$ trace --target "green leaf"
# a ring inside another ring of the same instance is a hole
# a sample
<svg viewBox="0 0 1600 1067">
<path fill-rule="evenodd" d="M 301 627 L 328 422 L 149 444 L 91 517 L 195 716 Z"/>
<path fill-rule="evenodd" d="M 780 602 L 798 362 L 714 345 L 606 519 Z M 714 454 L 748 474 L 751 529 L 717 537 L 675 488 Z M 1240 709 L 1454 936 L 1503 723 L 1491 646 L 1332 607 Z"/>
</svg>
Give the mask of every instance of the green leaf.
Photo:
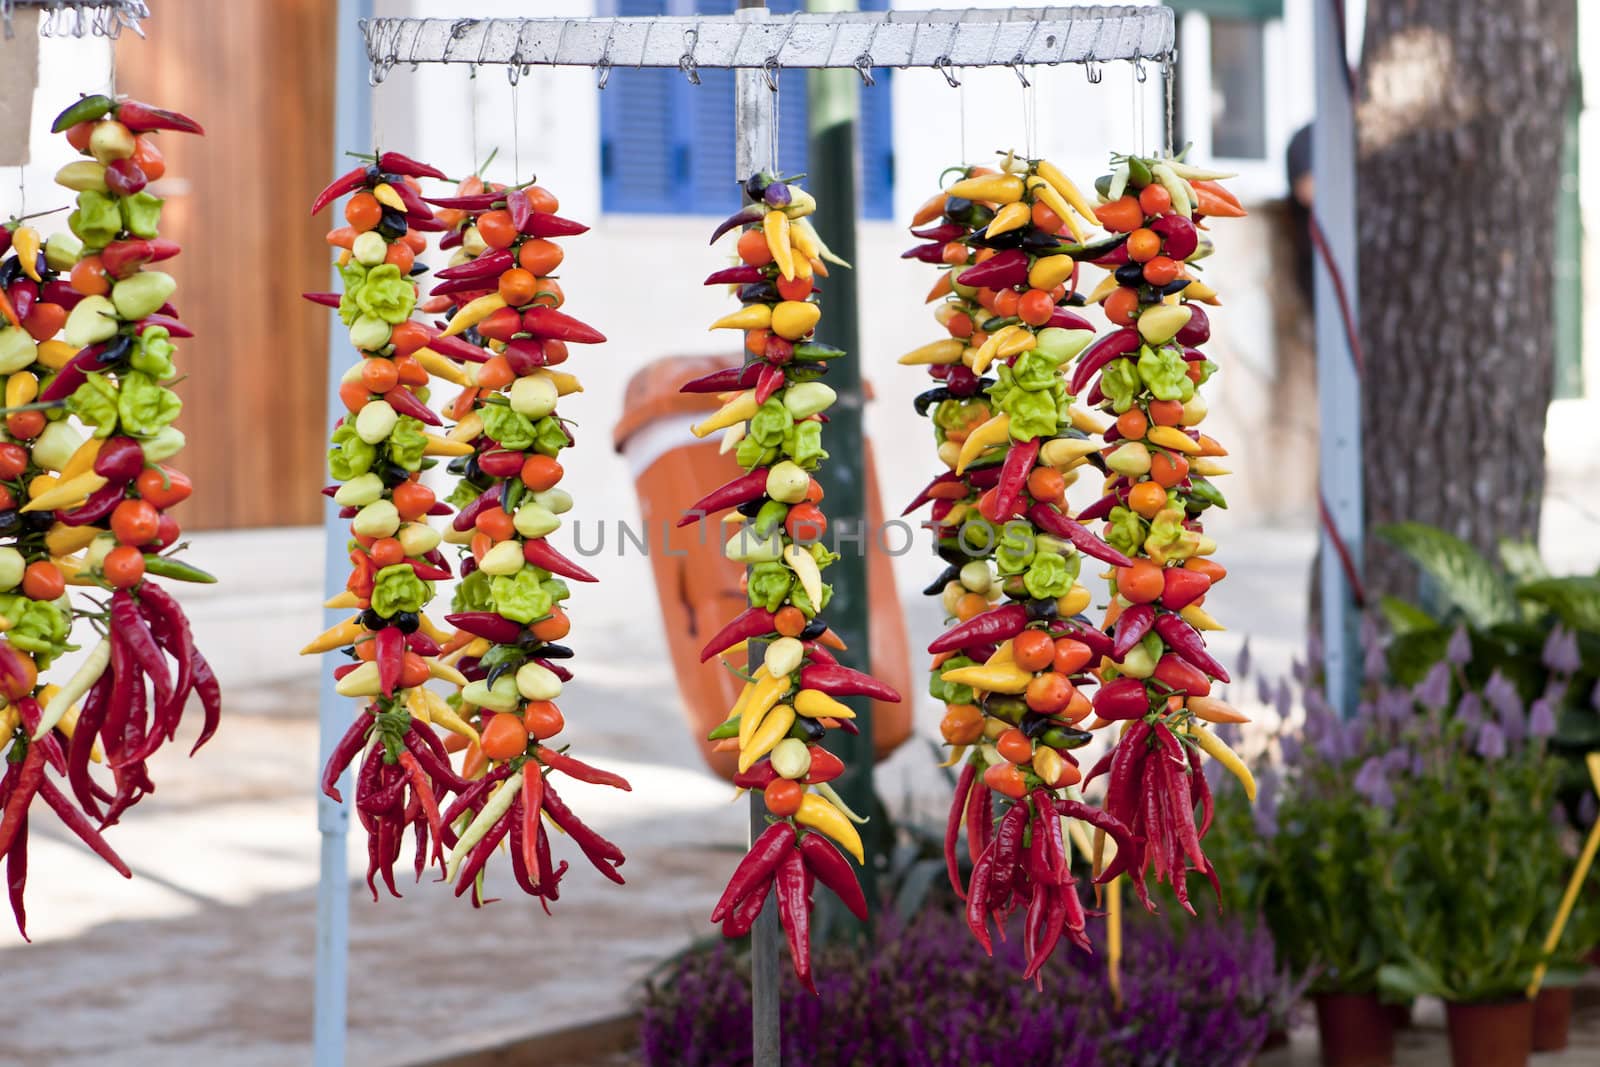
<svg viewBox="0 0 1600 1067">
<path fill-rule="evenodd" d="M 1511 619 L 1515 614 L 1515 604 L 1507 584 L 1491 563 L 1467 543 L 1443 530 L 1422 523 L 1406 522 L 1381 526 L 1376 532 L 1410 558 L 1435 584 L 1440 595 L 1475 627 L 1486 627 Z"/>
<path fill-rule="evenodd" d="M 1439 624 L 1429 613 L 1419 606 L 1391 596 L 1385 596 L 1380 600 L 1379 609 L 1392 632 L 1398 636 L 1436 628 Z"/>
<path fill-rule="evenodd" d="M 902 921 L 909 923 L 922 908 L 935 881 L 944 875 L 944 865 L 940 860 L 924 859 L 912 865 L 901 883 L 896 895 L 895 908 Z"/>
<path fill-rule="evenodd" d="M 1379 967 L 1378 980 L 1380 989 L 1386 994 L 1398 999 L 1412 999 L 1420 996 L 1433 995 L 1441 992 L 1443 983 L 1439 976 L 1423 965 L 1409 965 L 1393 963 L 1386 963 Z"/>
<path fill-rule="evenodd" d="M 1516 593 L 1518 597 L 1538 604 L 1555 613 L 1567 627 L 1580 631 L 1600 631 L 1600 577 L 1576 576 L 1557 578 L 1546 578 L 1525 583 L 1517 587 Z"/>
<path fill-rule="evenodd" d="M 1530 540 L 1503 539 L 1498 546 L 1501 565 L 1505 572 L 1518 582 L 1530 582 L 1549 577 L 1549 572 L 1535 543 Z"/>
</svg>

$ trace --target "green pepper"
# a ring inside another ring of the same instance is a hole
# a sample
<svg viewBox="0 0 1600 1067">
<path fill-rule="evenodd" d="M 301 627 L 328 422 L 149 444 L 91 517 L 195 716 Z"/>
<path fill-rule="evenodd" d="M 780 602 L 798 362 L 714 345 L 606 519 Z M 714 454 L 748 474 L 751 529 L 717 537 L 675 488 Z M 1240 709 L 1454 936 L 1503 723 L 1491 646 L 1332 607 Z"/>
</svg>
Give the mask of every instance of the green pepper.
<svg viewBox="0 0 1600 1067">
<path fill-rule="evenodd" d="M 1036 553 L 1036 541 L 1031 528 L 1022 523 L 1008 523 L 1003 529 L 994 553 L 997 570 L 1002 575 L 1020 574 L 1028 568 Z"/>
<path fill-rule="evenodd" d="M 793 417 L 778 397 L 768 399 L 749 420 L 748 436 L 766 447 L 776 447 L 782 444 L 785 432 L 795 423 Z"/>
<path fill-rule="evenodd" d="M 1206 507 L 1213 506 L 1226 510 L 1227 506 L 1225 498 L 1219 489 L 1205 477 L 1191 474 L 1190 479 L 1191 485 L 1189 492 L 1190 497 Z"/>
<path fill-rule="evenodd" d="M 165 380 L 173 377 L 177 374 L 171 358 L 176 350 L 170 339 L 170 332 L 166 327 L 148 326 L 137 336 L 130 358 L 130 364 L 133 369 L 144 373 L 157 380 Z"/>
<path fill-rule="evenodd" d="M 48 667 L 50 662 L 67 649 L 71 628 L 70 619 L 55 602 L 33 600 L 24 596 L 12 596 L 0 600 L 0 609 L 12 625 L 6 633 L 6 639 L 12 645 L 33 655 L 41 668 Z"/>
<path fill-rule="evenodd" d="M 114 241 L 122 230 L 122 216 L 116 200 L 103 193 L 92 190 L 84 190 L 77 195 L 77 208 L 68 217 L 68 226 L 88 249 L 99 250 Z"/>
<path fill-rule="evenodd" d="M 965 704 L 972 703 L 974 699 L 973 690 L 967 686 L 945 681 L 942 676 L 942 672 L 960 667 L 977 666 L 976 661 L 964 656 L 953 656 L 931 671 L 928 689 L 929 695 L 935 699 L 949 704 Z"/>
<path fill-rule="evenodd" d="M 386 443 L 389 459 L 409 471 L 415 471 L 419 469 L 427 441 L 423 422 L 410 416 L 399 416 Z"/>
<path fill-rule="evenodd" d="M 103 94 L 95 94 L 80 97 L 77 101 L 70 105 L 57 116 L 51 126 L 51 133 L 61 133 L 80 123 L 97 120 L 103 117 L 110 112 L 115 103 L 111 97 Z"/>
<path fill-rule="evenodd" d="M 145 573 L 175 580 L 203 584 L 215 584 L 218 580 L 214 575 L 173 557 L 150 554 L 145 554 Z"/>
<path fill-rule="evenodd" d="M 742 468 L 749 470 L 769 465 L 777 458 L 778 448 L 765 446 L 748 435 L 740 440 L 735 450 L 735 459 Z"/>
<path fill-rule="evenodd" d="M 85 374 L 85 380 L 67 400 L 68 410 L 87 426 L 93 426 L 93 436 L 104 439 L 111 436 L 116 430 L 118 418 L 118 393 L 116 385 L 102 373 L 90 371 Z"/>
<path fill-rule="evenodd" d="M 545 416 L 536 423 L 533 446 L 536 451 L 546 456 L 555 457 L 560 450 L 570 445 L 571 439 L 559 420 L 553 416 Z"/>
<path fill-rule="evenodd" d="M 370 269 L 355 299 L 361 311 L 392 325 L 405 321 L 410 316 L 415 304 L 416 292 L 415 285 L 403 275 L 395 264 L 384 263 Z"/>
<path fill-rule="evenodd" d="M 1106 541 L 1125 555 L 1135 555 L 1145 539 L 1145 528 L 1144 521 L 1140 515 L 1125 507 L 1117 506 L 1111 509 L 1108 518 L 1108 528 L 1106 532 Z"/>
<path fill-rule="evenodd" d="M 789 509 L 787 504 L 774 500 L 767 500 L 758 511 L 751 524 L 753 534 L 756 538 L 764 540 L 775 530 L 782 526 Z"/>
<path fill-rule="evenodd" d="M 1054 552 L 1038 552 L 1034 556 L 1023 578 L 1024 585 L 1030 596 L 1036 599 L 1054 599 L 1064 595 L 1071 589 L 1076 576 L 1072 564 L 1063 556 Z M 1073 563 L 1078 558 L 1074 554 Z"/>
<path fill-rule="evenodd" d="M 791 587 L 794 583 L 794 573 L 781 562 L 765 562 L 754 565 L 749 571 L 747 581 L 747 596 L 751 605 L 770 612 L 776 611 L 789 596 Z"/>
<path fill-rule="evenodd" d="M 338 313 L 342 323 L 347 327 L 351 326 L 363 313 L 356 298 L 365 282 L 368 269 L 353 260 L 340 269 L 343 287 L 338 308 Z"/>
<path fill-rule="evenodd" d="M 328 455 L 329 470 L 335 481 L 348 481 L 369 471 L 376 458 L 376 448 L 362 440 L 356 431 L 353 418 L 346 420 L 335 429 L 330 439 L 332 447 Z"/>
<path fill-rule="evenodd" d="M 784 433 L 783 442 L 783 451 L 795 464 L 808 471 L 813 470 L 823 460 L 828 459 L 828 453 L 822 448 L 822 423 L 814 421 L 805 421 L 791 425 Z"/>
<path fill-rule="evenodd" d="M 121 377 L 117 407 L 122 429 L 137 436 L 151 436 L 172 423 L 178 417 L 183 403 L 175 393 L 161 385 L 151 376 L 140 371 L 130 371 Z"/>
<path fill-rule="evenodd" d="M 462 579 L 457 585 L 452 600 L 452 610 L 458 613 L 494 611 L 494 605 L 489 576 L 480 570 L 475 570 Z"/>
<path fill-rule="evenodd" d="M 525 566 L 513 575 L 494 576 L 490 581 L 490 588 L 496 612 L 507 619 L 526 625 L 549 613 L 552 603 L 550 595 L 543 587 L 534 568 Z"/>
<path fill-rule="evenodd" d="M 373 611 L 383 617 L 389 617 L 399 612 L 420 612 L 430 598 L 431 591 L 427 583 L 417 577 L 409 563 L 398 563 L 379 570 L 375 578 L 371 601 Z"/>
<path fill-rule="evenodd" d="M 513 451 L 525 451 L 533 445 L 535 438 L 535 427 L 532 419 L 514 410 L 509 405 L 492 403 L 483 405 L 480 412 L 485 434 L 504 448 Z"/>
<path fill-rule="evenodd" d="M 129 233 L 139 238 L 152 239 L 157 238 L 163 200 L 146 191 L 142 191 L 130 196 L 120 198 L 120 219 L 123 226 Z"/>
<path fill-rule="evenodd" d="M 1194 383 L 1187 377 L 1187 364 L 1183 359 L 1180 351 L 1168 346 L 1153 348 L 1144 345 L 1137 363 L 1138 377 L 1155 397 L 1161 400 L 1184 402 L 1194 395 Z"/>
<path fill-rule="evenodd" d="M 1126 359 L 1115 359 L 1102 370 L 1099 382 L 1100 390 L 1111 402 L 1113 411 L 1119 414 L 1127 412 L 1134 404 L 1135 399 L 1142 388 L 1142 379 L 1133 361 Z"/>
</svg>

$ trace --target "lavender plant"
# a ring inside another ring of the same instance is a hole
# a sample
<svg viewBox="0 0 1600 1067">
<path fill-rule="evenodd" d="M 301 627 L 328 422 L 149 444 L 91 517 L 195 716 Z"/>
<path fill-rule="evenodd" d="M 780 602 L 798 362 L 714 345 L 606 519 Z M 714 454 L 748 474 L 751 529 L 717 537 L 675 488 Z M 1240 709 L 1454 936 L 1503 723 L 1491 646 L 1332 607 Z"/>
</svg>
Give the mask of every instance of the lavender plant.
<svg viewBox="0 0 1600 1067">
<path fill-rule="evenodd" d="M 818 997 L 803 996 L 789 973 L 783 1003 L 784 1059 L 817 1067 L 871 1063 L 879 1067 L 959 1067 L 996 1062 L 1001 1048 L 1006 1060 L 1076 1067 L 1236 1067 L 1255 1053 L 1267 1033 L 1271 999 L 1279 984 L 1271 941 L 1264 931 L 1235 924 L 1196 925 L 1181 937 L 1153 921 L 1131 922 L 1126 931 L 1120 1006 L 1109 988 L 1104 957 L 1059 953 L 1046 968 L 1044 993 L 1013 980 L 1022 955 L 1020 927 L 996 948 L 996 960 L 985 957 L 954 913 L 928 908 L 906 925 L 893 918 L 881 923 L 868 950 L 830 947 L 833 958 L 818 968 Z M 742 958 L 721 945 L 709 951 L 684 955 L 668 975 L 646 987 L 642 1037 L 646 1063 L 679 1067 L 728 1067 L 748 1063 L 750 1034 L 748 978 Z M 1092 932 L 1103 945 L 1103 928 Z"/>
</svg>

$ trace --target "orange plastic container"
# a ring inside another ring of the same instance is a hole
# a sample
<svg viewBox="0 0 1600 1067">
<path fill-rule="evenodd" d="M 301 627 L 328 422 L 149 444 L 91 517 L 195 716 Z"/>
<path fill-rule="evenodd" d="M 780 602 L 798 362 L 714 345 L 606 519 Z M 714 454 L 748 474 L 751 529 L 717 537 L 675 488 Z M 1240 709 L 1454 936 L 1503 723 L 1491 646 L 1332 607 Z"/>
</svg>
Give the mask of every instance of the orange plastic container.
<svg viewBox="0 0 1600 1067">
<path fill-rule="evenodd" d="M 743 683 L 715 659 L 701 664 L 699 653 L 706 640 L 748 604 L 739 586 L 744 567 L 724 558 L 720 523 L 704 522 L 680 529 L 673 525 L 685 507 L 739 472 L 731 456 L 719 454 L 719 439 L 695 439 L 687 427 L 718 406 L 714 395 L 678 393 L 683 381 L 738 363 L 735 356 L 678 356 L 659 359 L 636 372 L 626 389 L 624 414 L 614 429 L 614 446 L 632 465 L 644 525 L 652 537 L 650 556 L 666 633 L 681 696 L 702 754 L 713 771 L 730 780 L 735 772 L 735 754 L 712 752 L 705 735 L 723 721 Z M 870 650 L 873 673 L 905 697 L 899 704 L 872 703 L 872 735 L 877 758 L 882 760 L 910 736 L 913 701 L 906 636 L 890 561 L 876 542 L 867 548 L 869 603 L 881 607 L 871 619 Z M 869 441 L 864 457 L 869 528 L 877 530 L 883 519 Z"/>
</svg>

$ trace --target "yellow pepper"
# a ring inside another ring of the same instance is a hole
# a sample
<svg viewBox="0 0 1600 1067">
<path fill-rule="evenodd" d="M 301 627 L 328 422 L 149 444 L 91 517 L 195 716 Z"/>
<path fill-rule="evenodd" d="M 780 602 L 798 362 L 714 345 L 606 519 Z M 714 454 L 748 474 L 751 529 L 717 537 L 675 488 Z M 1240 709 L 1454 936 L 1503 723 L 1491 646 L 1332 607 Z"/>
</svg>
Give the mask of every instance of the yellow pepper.
<svg viewBox="0 0 1600 1067">
<path fill-rule="evenodd" d="M 763 220 L 762 227 L 768 248 L 783 278 L 791 281 L 795 276 L 794 250 L 791 243 L 789 218 L 782 210 L 768 211 Z"/>
<path fill-rule="evenodd" d="M 815 830 L 830 838 L 842 847 L 859 863 L 864 863 L 864 851 L 859 834 L 848 818 L 824 798 L 809 792 L 802 797 L 800 806 L 794 817 L 797 823 Z"/>
<path fill-rule="evenodd" d="M 445 336 L 456 336 L 482 321 L 494 312 L 507 306 L 505 300 L 497 292 L 478 297 L 462 307 L 451 319 L 443 334 Z"/>
<path fill-rule="evenodd" d="M 1157 425 L 1149 428 L 1145 438 L 1152 444 L 1165 449 L 1191 455 L 1199 454 L 1200 445 L 1175 426 Z"/>
<path fill-rule="evenodd" d="M 45 491 L 33 497 L 19 511 L 26 512 L 66 509 L 78 506 L 81 501 L 107 484 L 105 477 L 91 471 L 73 478 L 58 480 Z"/>
<path fill-rule="evenodd" d="M 800 545 L 791 543 L 785 546 L 783 552 L 784 562 L 794 573 L 811 604 L 818 605 L 822 603 L 822 582 L 817 562 L 808 550 Z"/>
<path fill-rule="evenodd" d="M 819 718 L 854 719 L 857 715 L 852 709 L 827 694 L 816 690 L 802 689 L 797 695 L 793 705 L 797 714 L 806 718 Z"/>
<path fill-rule="evenodd" d="M 1253 775 L 1240 758 L 1229 746 L 1214 734 L 1198 724 L 1191 723 L 1188 732 L 1202 751 L 1209 755 L 1236 777 L 1243 787 L 1248 800 L 1253 803 L 1256 797 L 1257 788 Z"/>
<path fill-rule="evenodd" d="M 947 196 L 960 197 L 976 201 L 1000 204 L 1016 203 L 1022 199 L 1025 191 L 1023 178 L 1005 174 L 993 174 L 964 179 L 956 182 L 946 190 Z"/>
<path fill-rule="evenodd" d="M 1038 175 L 1049 183 L 1086 223 L 1093 227 L 1097 227 L 1101 224 L 1088 201 L 1069 178 L 1058 167 L 1046 160 L 1040 160 L 1035 169 Z"/>
<path fill-rule="evenodd" d="M 1010 416 L 1004 412 L 991 418 L 971 431 L 961 445 L 955 469 L 957 474 L 963 473 L 969 464 L 989 448 L 1001 446 L 1009 440 Z"/>
<path fill-rule="evenodd" d="M 1076 242 L 1083 242 L 1084 233 L 1078 220 L 1061 195 L 1043 178 L 1031 175 L 1026 181 L 1027 188 L 1037 200 L 1043 203 L 1060 218 Z"/>
<path fill-rule="evenodd" d="M 768 714 L 792 688 L 790 675 L 775 677 L 765 676 L 755 684 L 747 705 L 741 710 L 738 740 L 741 750 L 747 747 Z"/>
<path fill-rule="evenodd" d="M 962 340 L 954 338 L 947 338 L 923 345 L 899 357 L 897 362 L 901 365 L 949 365 L 959 362 L 966 347 Z"/>
<path fill-rule="evenodd" d="M 356 615 L 326 630 L 310 642 L 300 651 L 300 655 L 313 655 L 322 654 L 354 643 L 367 635 L 368 631 L 360 621 L 360 616 Z"/>
<path fill-rule="evenodd" d="M 747 771 L 756 761 L 769 752 L 786 736 L 794 723 L 796 715 L 795 709 L 790 705 L 778 704 L 765 716 L 746 744 L 741 746 L 738 759 L 739 772 Z"/>
<path fill-rule="evenodd" d="M 1019 229 L 1031 221 L 1031 209 L 1027 204 L 1020 202 L 1005 204 L 994 216 L 984 231 L 985 237 L 990 238 Z"/>
<path fill-rule="evenodd" d="M 956 667 L 942 672 L 941 678 L 948 683 L 962 685 L 987 692 L 1010 694 L 1019 694 L 1024 692 L 1033 679 L 1033 673 L 1022 669 L 1013 662 L 999 664 Z"/>
<path fill-rule="evenodd" d="M 750 330 L 767 328 L 771 325 L 772 307 L 766 304 L 751 304 L 720 318 L 711 324 L 709 330 L 728 329 Z"/>
<path fill-rule="evenodd" d="M 703 421 L 692 426 L 691 431 L 696 438 L 703 438 L 715 431 L 747 420 L 753 416 L 760 407 L 756 402 L 754 390 L 748 390 L 737 395 Z"/>
</svg>

